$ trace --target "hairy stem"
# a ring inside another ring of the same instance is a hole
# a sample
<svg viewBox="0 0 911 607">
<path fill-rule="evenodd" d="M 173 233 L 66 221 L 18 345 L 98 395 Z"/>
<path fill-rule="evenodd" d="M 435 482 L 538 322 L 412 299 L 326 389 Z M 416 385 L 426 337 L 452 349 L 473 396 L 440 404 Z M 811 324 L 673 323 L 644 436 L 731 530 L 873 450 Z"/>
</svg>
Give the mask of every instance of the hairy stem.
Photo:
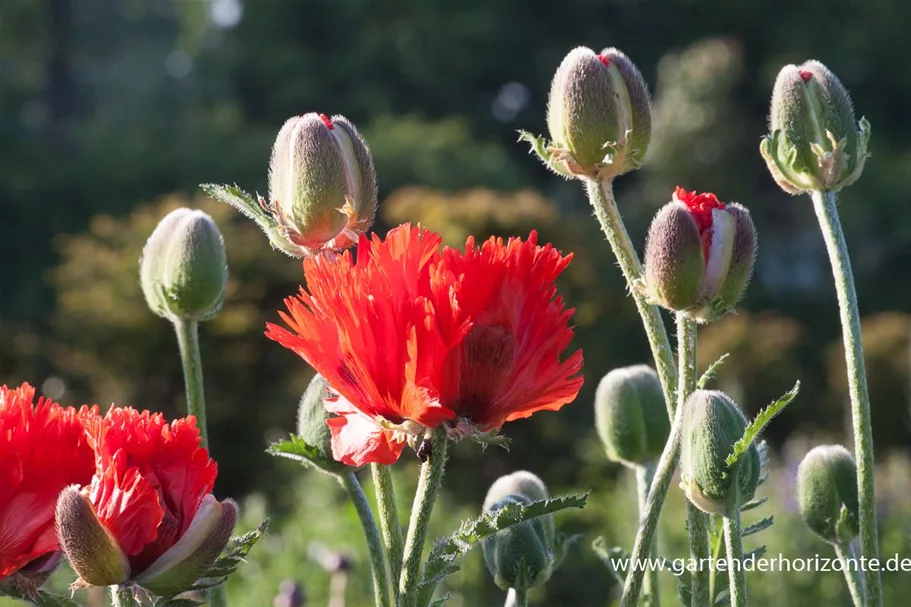
<svg viewBox="0 0 911 607">
<path fill-rule="evenodd" d="M 856 291 L 846 242 L 837 211 L 835 192 L 813 191 L 811 195 L 831 263 L 839 306 L 842 327 L 851 405 L 856 460 L 857 464 L 861 546 L 863 556 L 870 559 L 879 557 L 875 503 L 873 437 L 859 313 Z M 866 607 L 881 607 L 882 595 L 880 572 L 868 567 L 864 572 Z"/>
<path fill-rule="evenodd" d="M 184 375 L 187 406 L 187 413 L 196 418 L 201 440 L 201 446 L 208 448 L 209 444 L 208 439 L 206 410 L 204 391 L 203 370 L 198 338 L 198 321 L 175 318 L 173 322 L 177 337 Z M 226 590 L 223 584 L 208 590 L 209 599 L 211 607 L 227 607 L 227 601 Z"/>
<path fill-rule="evenodd" d="M 383 538 L 391 575 L 393 590 L 396 600 L 398 596 L 397 582 L 401 572 L 404 544 L 392 479 L 391 470 L 389 466 L 373 463 L 371 468 Z"/>
<path fill-rule="evenodd" d="M 586 185 L 588 196 L 605 235 L 619 264 L 642 320 L 665 396 L 669 417 L 673 420 L 675 407 L 675 400 L 674 396 L 677 383 L 677 374 L 672 350 L 665 326 L 658 306 L 648 303 L 646 299 L 639 291 L 637 285 L 643 274 L 642 266 L 618 210 L 613 192 L 612 181 L 587 180 Z"/>
<path fill-rule="evenodd" d="M 438 490 L 444 473 L 448 438 L 444 428 L 438 427 L 433 433 L 430 452 L 421 467 L 418 485 L 413 505 L 403 553 L 403 562 L 399 582 L 399 607 L 415 607 L 418 590 L 421 560 L 429 522 Z"/>
<path fill-rule="evenodd" d="M 370 557 L 376 607 L 391 607 L 389 582 L 383 546 L 373 513 L 362 488 L 353 471 L 338 476 L 340 482 L 347 492 L 355 508 L 364 531 Z"/>
<path fill-rule="evenodd" d="M 507 595 L 506 602 L 504 603 L 504 607 L 527 607 L 528 603 L 527 590 L 517 591 L 516 589 L 510 588 Z"/>
<path fill-rule="evenodd" d="M 836 544 L 834 547 L 838 558 L 841 562 L 843 571 L 852 600 L 854 607 L 864 607 L 864 602 L 862 585 L 856 567 L 856 557 L 850 543 Z M 855 568 L 852 571 L 852 562 Z"/>
<path fill-rule="evenodd" d="M 641 520 L 647 505 L 649 492 L 654 476 L 654 464 L 649 464 L 635 467 L 639 515 Z M 660 607 L 660 592 L 657 569 L 651 568 L 645 574 L 643 585 L 643 594 L 649 607 Z M 651 558 L 657 558 L 657 538 L 655 538 L 651 546 L 650 554 Z"/>
<path fill-rule="evenodd" d="M 710 557 L 710 547 L 707 515 L 687 500 L 686 506 L 691 559 L 698 565 L 693 573 L 692 584 L 691 607 L 707 607 L 711 606 L 709 568 L 703 566 Z M 677 392 L 677 408 L 681 409 L 689 395 L 696 389 L 697 373 L 696 355 L 697 351 L 697 323 L 679 312 L 676 319 L 677 326 L 678 368 L 679 380 Z"/>
<path fill-rule="evenodd" d="M 747 602 L 745 573 L 742 566 L 742 544 L 740 510 L 736 506 L 731 513 L 723 517 L 723 524 L 727 553 L 727 565 L 730 587 L 731 607 L 747 607 Z"/>
</svg>

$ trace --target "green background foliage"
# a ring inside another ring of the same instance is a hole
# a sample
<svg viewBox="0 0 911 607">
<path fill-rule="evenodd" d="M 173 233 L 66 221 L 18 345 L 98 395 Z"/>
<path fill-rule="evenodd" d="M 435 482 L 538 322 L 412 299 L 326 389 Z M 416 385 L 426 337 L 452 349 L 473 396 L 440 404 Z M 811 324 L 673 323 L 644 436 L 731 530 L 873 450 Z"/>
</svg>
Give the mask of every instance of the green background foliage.
<svg viewBox="0 0 911 607">
<path fill-rule="evenodd" d="M 138 283 L 138 253 L 160 217 L 183 204 L 210 212 L 225 235 L 231 276 L 223 313 L 200 331 L 214 456 L 220 464 L 217 494 L 245 498 L 244 521 L 251 527 L 268 511 L 276 525 L 230 588 L 236 605 L 268 605 L 285 578 L 300 581 L 313 605 L 327 602 L 330 584 L 320 551 L 343 552 L 354 564 L 348 585 L 349 605 L 365 605 L 370 578 L 355 516 L 328 479 L 265 455 L 265 445 L 293 430 L 296 404 L 313 373 L 305 363 L 261 334 L 303 278 L 299 263 L 271 250 L 254 224 L 199 195 L 197 183 L 226 181 L 264 194 L 269 149 L 285 118 L 311 110 L 347 115 L 360 127 L 375 155 L 382 207 L 376 231 L 407 221 L 424 223 L 457 247 L 469 235 L 526 235 L 531 229 L 575 257 L 559 286 L 575 312 L 576 347 L 584 349 L 586 385 L 574 405 L 507 425 L 511 451 L 460 444 L 454 450 L 443 504 L 433 522 L 438 536 L 477 514 L 487 488 L 500 474 L 527 467 L 542 476 L 554 492 L 594 489 L 586 510 L 561 516 L 564 526 L 587 535 L 534 601 L 549 605 L 610 603 L 610 578 L 587 547 L 594 534 L 629 548 L 634 517 L 630 478 L 605 461 L 592 424 L 592 397 L 599 378 L 616 366 L 647 362 L 650 355 L 631 300 L 579 186 L 549 174 L 515 142 L 517 128 L 543 134 L 547 89 L 558 62 L 575 45 L 620 47 L 640 66 L 654 96 L 654 137 L 644 169 L 618 181 L 619 204 L 640 251 L 649 219 L 677 185 L 713 192 L 751 208 L 761 240 L 756 273 L 739 313 L 700 331 L 700 369 L 730 351 L 714 383 L 754 414 L 801 379 L 801 395 L 765 432 L 776 454 L 771 482 L 777 525 L 762 534 L 772 553 L 809 556 L 827 551 L 796 519 L 792 485 L 797 463 L 810 444 L 847 437 L 847 394 L 836 307 L 824 248 L 808 199 L 788 197 L 773 184 L 758 153 L 774 77 L 782 64 L 819 58 L 838 74 L 852 93 L 856 108 L 873 123 L 872 156 L 861 179 L 842 194 L 841 212 L 855 266 L 865 331 L 885 527 L 884 554 L 909 550 L 909 404 L 911 213 L 906 194 L 911 188 L 910 65 L 898 59 L 911 55 L 911 5 L 900 0 L 867 2 L 561 0 L 557 2 L 438 0 L 4 0 L 0 13 L 0 383 L 29 382 L 65 404 L 112 402 L 180 414 L 184 406 L 177 346 L 169 326 L 146 309 Z M 757 605 L 848 604 L 838 574 L 792 574 L 750 579 Z M 451 583 L 456 605 L 494 605 L 503 600 L 475 554 Z M 684 555 L 680 494 L 675 489 L 664 522 L 666 555 Z M 417 464 L 408 453 L 395 472 L 407 506 Z M 884 578 L 895 605 L 911 590 L 906 573 Z"/>
</svg>

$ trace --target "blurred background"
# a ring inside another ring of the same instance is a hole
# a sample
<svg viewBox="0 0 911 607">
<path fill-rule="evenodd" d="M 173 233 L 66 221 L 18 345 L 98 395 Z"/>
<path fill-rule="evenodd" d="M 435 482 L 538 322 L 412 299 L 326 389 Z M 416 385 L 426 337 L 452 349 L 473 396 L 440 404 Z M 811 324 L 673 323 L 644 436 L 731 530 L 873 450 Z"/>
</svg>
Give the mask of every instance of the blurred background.
<svg viewBox="0 0 911 607">
<path fill-rule="evenodd" d="M 555 68 L 573 46 L 620 47 L 639 65 L 654 95 L 654 135 L 644 169 L 617 181 L 618 199 L 633 239 L 641 249 L 649 219 L 677 184 L 747 205 L 761 235 L 756 275 L 738 313 L 700 331 L 700 366 L 731 352 L 716 381 L 752 414 L 801 380 L 802 394 L 768 429 L 774 468 L 766 490 L 777 524 L 759 536 L 773 554 L 828 557 L 830 549 L 803 527 L 795 513 L 793 478 L 799 458 L 816 442 L 849 442 L 846 383 L 835 297 L 823 244 L 808 198 L 790 198 L 773 183 L 758 152 L 774 78 L 782 65 L 816 57 L 838 74 L 873 127 L 872 156 L 861 179 L 841 195 L 841 210 L 858 282 L 870 378 L 885 554 L 909 553 L 911 469 L 908 462 L 911 335 L 911 124 L 906 115 L 911 93 L 911 2 L 568 0 L 532 3 L 521 0 L 1 0 L 0 22 L 0 383 L 32 382 L 45 395 L 66 404 L 114 403 L 180 414 L 184 406 L 176 341 L 168 324 L 147 310 L 139 290 L 139 250 L 163 214 L 177 206 L 199 207 L 213 215 L 225 236 L 232 276 L 224 312 L 201 330 L 213 455 L 221 466 L 216 493 L 242 501 L 246 526 L 272 515 L 274 528 L 231 586 L 232 605 L 271 606 L 284 580 L 287 607 L 300 604 L 287 584 L 294 582 L 307 605 L 326 604 L 343 561 L 348 605 L 369 605 L 369 567 L 354 513 L 330 479 L 265 455 L 265 446 L 294 430 L 296 405 L 313 372 L 305 363 L 261 334 L 302 279 L 300 263 L 271 250 L 254 224 L 199 194 L 199 182 L 226 182 L 265 194 L 269 148 L 284 119 L 309 111 L 344 114 L 359 126 L 375 154 L 382 200 L 377 232 L 404 221 L 421 222 L 458 246 L 468 234 L 526 235 L 531 228 L 576 258 L 561 280 L 561 293 L 576 310 L 577 346 L 585 351 L 585 387 L 573 405 L 506 426 L 511 450 L 456 447 L 433 525 L 440 536 L 476 514 L 491 481 L 520 467 L 536 471 L 555 491 L 593 490 L 588 509 L 560 517 L 564 528 L 584 534 L 561 570 L 532 600 L 540 605 L 607 605 L 617 597 L 615 584 L 588 546 L 601 533 L 613 544 L 631 547 L 636 509 L 628 473 L 606 462 L 592 425 L 592 397 L 599 378 L 614 367 L 649 361 L 649 350 L 631 299 L 579 186 L 548 173 L 517 141 L 517 128 L 544 134 L 546 94 Z M 751 593 L 758 606 L 849 605 L 840 573 L 790 573 L 751 578 Z M 447 583 L 454 605 L 500 605 L 504 597 L 488 577 L 478 552 Z M 672 557 L 685 555 L 681 492 L 674 489 L 663 522 L 662 553 Z M 407 454 L 395 470 L 403 511 L 415 486 L 416 458 Z M 906 604 L 911 577 L 886 573 L 887 605 Z M 672 601 L 674 579 L 665 576 L 665 602 Z"/>
</svg>

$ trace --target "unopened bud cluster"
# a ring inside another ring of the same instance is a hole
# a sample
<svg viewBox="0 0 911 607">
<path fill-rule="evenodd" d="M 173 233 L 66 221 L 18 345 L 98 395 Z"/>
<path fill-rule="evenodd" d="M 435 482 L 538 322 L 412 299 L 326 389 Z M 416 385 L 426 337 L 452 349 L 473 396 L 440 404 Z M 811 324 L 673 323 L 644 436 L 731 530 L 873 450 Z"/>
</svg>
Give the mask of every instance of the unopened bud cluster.
<svg viewBox="0 0 911 607">
<path fill-rule="evenodd" d="M 659 210 L 649 229 L 645 252 L 645 293 L 653 301 L 664 307 L 703 322 L 711 321 L 731 310 L 742 296 L 752 274 L 757 248 L 756 232 L 749 210 L 736 203 L 722 203 L 714 194 L 690 192 L 678 187 L 674 193 L 672 201 Z"/>
</svg>

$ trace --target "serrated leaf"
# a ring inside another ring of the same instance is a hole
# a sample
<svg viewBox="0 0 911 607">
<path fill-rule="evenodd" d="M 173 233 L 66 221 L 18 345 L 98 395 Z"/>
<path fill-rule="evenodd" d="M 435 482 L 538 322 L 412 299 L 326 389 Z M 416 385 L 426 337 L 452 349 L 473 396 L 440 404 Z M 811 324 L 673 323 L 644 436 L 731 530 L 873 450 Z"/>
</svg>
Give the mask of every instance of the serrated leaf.
<svg viewBox="0 0 911 607">
<path fill-rule="evenodd" d="M 606 540 L 603 536 L 598 536 L 592 542 L 592 549 L 597 557 L 598 557 L 613 576 L 620 586 L 625 585 L 625 575 L 614 568 L 612 563 L 618 560 L 629 562 L 630 554 L 618 546 L 609 547 Z"/>
<path fill-rule="evenodd" d="M 451 593 L 446 593 L 445 595 L 435 600 L 428 605 L 428 607 L 442 607 L 451 597 Z"/>
<path fill-rule="evenodd" d="M 230 205 L 247 217 L 253 220 L 264 229 L 272 227 L 277 223 L 266 212 L 257 198 L 235 185 L 205 183 L 200 185 L 201 189 L 213 199 Z"/>
<path fill-rule="evenodd" d="M 520 503 L 511 503 L 492 513 L 485 513 L 473 521 L 464 521 L 454 534 L 438 541 L 431 550 L 425 565 L 423 577 L 419 587 L 419 604 L 427 605 L 437 584 L 447 576 L 459 570 L 455 562 L 482 541 L 498 532 L 525 521 L 571 508 L 583 508 L 589 493 L 579 495 L 562 496 L 544 500 L 540 500 L 527 505 Z"/>
<path fill-rule="evenodd" d="M 218 586 L 225 582 L 227 578 L 237 570 L 241 563 L 245 562 L 247 555 L 253 547 L 263 536 L 271 524 L 270 519 L 266 518 L 259 527 L 240 536 L 231 539 L 222 555 L 190 590 L 194 591 L 205 590 Z"/>
<path fill-rule="evenodd" d="M 730 605 L 730 592 L 729 588 L 724 588 L 717 593 L 713 602 L 713 605 L 720 607 L 726 607 Z"/>
<path fill-rule="evenodd" d="M 79 607 L 78 603 L 66 597 L 46 592 L 38 589 L 33 597 L 28 596 L 18 588 L 2 586 L 0 589 L 0 597 L 6 596 L 23 601 L 28 604 L 38 607 Z"/>
<path fill-rule="evenodd" d="M 709 366 L 697 382 L 697 389 L 701 390 L 704 389 L 708 382 L 712 380 L 720 367 L 730 355 L 729 353 L 725 353 Z"/>
<path fill-rule="evenodd" d="M 743 436 L 734 445 L 733 451 L 726 459 L 726 463 L 729 469 L 734 466 L 748 449 L 753 442 L 766 425 L 791 402 L 792 402 L 799 392 L 800 384 L 798 380 L 792 390 L 787 393 L 758 413 L 751 423 L 746 428 Z"/>
<path fill-rule="evenodd" d="M 745 559 L 753 556 L 757 559 L 761 558 L 767 551 L 766 545 L 760 545 L 744 553 L 743 558 Z"/>
<path fill-rule="evenodd" d="M 768 501 L 767 495 L 762 497 L 753 499 L 745 504 L 740 508 L 741 512 L 745 512 L 759 507 L 764 504 Z"/>
<path fill-rule="evenodd" d="M 744 527 L 741 532 L 741 537 L 744 537 L 758 533 L 770 527 L 774 524 L 774 516 L 769 516 Z"/>
<path fill-rule="evenodd" d="M 268 454 L 293 460 L 307 467 L 323 472 L 327 472 L 340 466 L 339 462 L 323 457 L 318 448 L 296 435 L 292 434 L 289 438 L 271 444 L 266 450 Z"/>
<path fill-rule="evenodd" d="M 681 574 L 677 578 L 676 594 L 681 603 L 685 607 L 690 607 L 692 600 L 692 573 L 684 569 Z"/>
</svg>

